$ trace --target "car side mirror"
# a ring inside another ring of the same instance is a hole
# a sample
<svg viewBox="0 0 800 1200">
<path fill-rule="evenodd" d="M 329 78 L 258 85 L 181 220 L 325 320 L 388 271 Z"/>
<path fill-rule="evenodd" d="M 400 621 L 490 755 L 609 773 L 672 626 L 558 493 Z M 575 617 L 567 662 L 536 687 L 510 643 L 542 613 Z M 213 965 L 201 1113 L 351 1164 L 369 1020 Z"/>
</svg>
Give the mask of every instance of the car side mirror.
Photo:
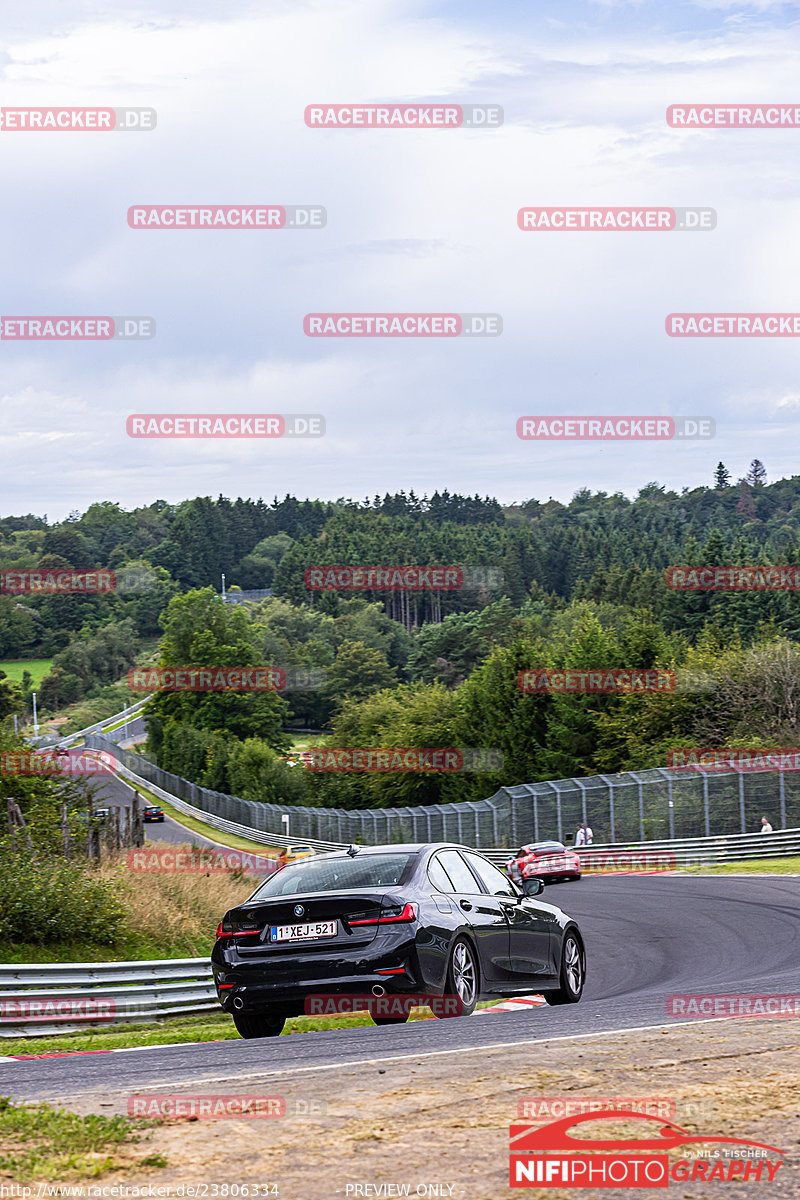
<svg viewBox="0 0 800 1200">
<path fill-rule="evenodd" d="M 539 895 L 544 889 L 544 882 L 539 878 L 528 878 L 523 881 L 522 886 L 523 893 L 527 897 L 531 897 Z"/>
</svg>

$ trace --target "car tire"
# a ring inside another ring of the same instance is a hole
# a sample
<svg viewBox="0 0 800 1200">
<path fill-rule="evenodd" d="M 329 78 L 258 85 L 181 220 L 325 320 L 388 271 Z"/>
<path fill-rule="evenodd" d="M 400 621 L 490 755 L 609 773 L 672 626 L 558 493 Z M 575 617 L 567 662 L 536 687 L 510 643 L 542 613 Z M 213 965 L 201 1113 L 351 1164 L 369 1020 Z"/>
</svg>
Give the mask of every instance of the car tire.
<svg viewBox="0 0 800 1200">
<path fill-rule="evenodd" d="M 546 1002 L 551 1005 L 558 1005 L 576 1003 L 580 1001 L 585 983 L 585 953 L 580 939 L 574 930 L 569 929 L 564 940 L 560 973 L 560 986 L 558 990 L 543 992 Z"/>
<path fill-rule="evenodd" d="M 277 1015 L 267 1012 L 240 1012 L 234 1011 L 232 1014 L 235 1027 L 242 1038 L 249 1039 L 279 1036 L 285 1025 L 285 1016 Z"/>
<path fill-rule="evenodd" d="M 459 937 L 452 947 L 446 978 L 445 995 L 456 996 L 459 1001 L 459 1012 L 446 1012 L 443 1005 L 441 1012 L 434 1014 L 442 1018 L 457 1016 L 469 1016 L 474 1012 L 479 992 L 479 971 L 477 953 L 467 938 Z"/>
</svg>

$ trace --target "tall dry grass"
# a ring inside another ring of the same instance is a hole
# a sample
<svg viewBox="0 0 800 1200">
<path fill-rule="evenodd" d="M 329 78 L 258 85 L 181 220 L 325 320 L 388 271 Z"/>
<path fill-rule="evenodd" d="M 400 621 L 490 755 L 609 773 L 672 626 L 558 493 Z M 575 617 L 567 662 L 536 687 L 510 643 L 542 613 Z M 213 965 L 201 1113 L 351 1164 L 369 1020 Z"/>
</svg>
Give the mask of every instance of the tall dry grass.
<svg viewBox="0 0 800 1200">
<path fill-rule="evenodd" d="M 209 954 L 214 942 L 217 927 L 225 912 L 247 898 L 259 883 L 259 879 L 245 876 L 238 872 L 196 872 L 176 873 L 138 872 L 130 869 L 124 852 L 118 858 L 104 861 L 97 869 L 98 875 L 109 881 L 126 908 L 126 928 L 136 940 L 163 946 L 164 956 L 180 954 L 197 956 Z"/>
</svg>

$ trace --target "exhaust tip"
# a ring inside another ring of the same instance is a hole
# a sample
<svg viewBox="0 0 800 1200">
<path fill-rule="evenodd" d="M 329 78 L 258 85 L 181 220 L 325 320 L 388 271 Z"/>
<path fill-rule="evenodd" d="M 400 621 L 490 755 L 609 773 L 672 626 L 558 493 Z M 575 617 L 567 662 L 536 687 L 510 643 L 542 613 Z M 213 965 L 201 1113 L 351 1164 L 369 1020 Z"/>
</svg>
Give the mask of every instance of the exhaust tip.
<svg viewBox="0 0 800 1200">
<path fill-rule="evenodd" d="M 372 992 L 376 997 L 380 997 L 386 994 L 385 988 L 379 984 L 375 984 L 372 988 Z"/>
<path fill-rule="evenodd" d="M 244 1008 L 243 1000 L 238 996 L 233 999 L 233 1007 L 238 1010 L 240 1010 Z"/>
</svg>

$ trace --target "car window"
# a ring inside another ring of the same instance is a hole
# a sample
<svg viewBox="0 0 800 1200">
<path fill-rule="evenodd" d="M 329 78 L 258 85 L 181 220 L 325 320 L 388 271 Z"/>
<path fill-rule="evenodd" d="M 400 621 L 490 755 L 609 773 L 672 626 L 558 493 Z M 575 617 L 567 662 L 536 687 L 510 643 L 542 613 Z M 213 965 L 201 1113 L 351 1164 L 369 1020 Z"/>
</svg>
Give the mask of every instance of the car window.
<svg viewBox="0 0 800 1200">
<path fill-rule="evenodd" d="M 387 887 L 404 882 L 412 855 L 405 853 L 365 854 L 348 857 L 314 855 L 287 866 L 270 876 L 251 897 L 250 901 L 265 899 L 275 896 L 345 890 L 364 887 Z"/>
<path fill-rule="evenodd" d="M 501 871 L 488 861 L 475 854 L 465 852 L 464 856 L 483 882 L 490 894 L 497 894 L 517 896 L 517 893 L 508 879 Z"/>
<path fill-rule="evenodd" d="M 428 866 L 428 874 L 430 882 L 440 891 L 451 893 L 457 891 L 452 882 L 438 856 L 432 858 Z"/>
<path fill-rule="evenodd" d="M 480 890 L 478 885 L 460 854 L 454 850 L 444 850 L 438 856 L 451 881 L 456 892 L 468 894 L 478 894 Z"/>
</svg>

